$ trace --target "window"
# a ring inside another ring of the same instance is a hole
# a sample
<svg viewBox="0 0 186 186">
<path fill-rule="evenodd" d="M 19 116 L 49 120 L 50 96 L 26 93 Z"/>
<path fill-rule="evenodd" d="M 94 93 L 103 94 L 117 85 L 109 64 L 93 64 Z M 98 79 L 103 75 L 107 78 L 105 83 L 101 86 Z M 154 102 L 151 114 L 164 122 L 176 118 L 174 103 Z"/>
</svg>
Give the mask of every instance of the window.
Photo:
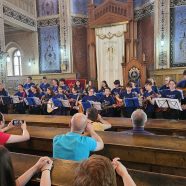
<svg viewBox="0 0 186 186">
<path fill-rule="evenodd" d="M 16 76 L 21 76 L 22 74 L 22 69 L 21 58 L 21 54 L 19 50 L 16 50 L 13 54 L 13 75 Z"/>
</svg>

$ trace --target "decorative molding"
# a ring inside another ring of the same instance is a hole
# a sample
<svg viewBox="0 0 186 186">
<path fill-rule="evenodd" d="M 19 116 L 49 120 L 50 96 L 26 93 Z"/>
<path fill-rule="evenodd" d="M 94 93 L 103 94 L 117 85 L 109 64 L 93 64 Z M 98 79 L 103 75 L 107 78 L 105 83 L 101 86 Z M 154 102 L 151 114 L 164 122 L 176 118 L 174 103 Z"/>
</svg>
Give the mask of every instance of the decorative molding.
<svg viewBox="0 0 186 186">
<path fill-rule="evenodd" d="M 170 0 L 170 7 L 173 8 L 176 6 L 181 6 L 186 5 L 186 0 Z"/>
<path fill-rule="evenodd" d="M 38 28 L 43 27 L 49 26 L 60 25 L 60 22 L 59 18 L 50 18 L 52 19 L 48 19 L 38 20 L 37 23 Z"/>
<path fill-rule="evenodd" d="M 71 19 L 72 25 L 87 25 L 88 23 L 88 18 L 86 17 L 79 17 L 71 16 Z"/>
<path fill-rule="evenodd" d="M 142 8 L 138 9 L 137 8 L 134 12 L 134 17 L 136 21 L 143 19 L 145 17 L 150 15 L 154 13 L 154 2 L 151 2 L 149 5 L 149 3 L 142 7 Z"/>
<path fill-rule="evenodd" d="M 16 20 L 32 27 L 36 27 L 36 20 L 33 19 L 17 11 L 16 11 L 9 7 L 4 5 L 3 7 L 3 11 L 4 15 L 5 15 Z"/>
</svg>

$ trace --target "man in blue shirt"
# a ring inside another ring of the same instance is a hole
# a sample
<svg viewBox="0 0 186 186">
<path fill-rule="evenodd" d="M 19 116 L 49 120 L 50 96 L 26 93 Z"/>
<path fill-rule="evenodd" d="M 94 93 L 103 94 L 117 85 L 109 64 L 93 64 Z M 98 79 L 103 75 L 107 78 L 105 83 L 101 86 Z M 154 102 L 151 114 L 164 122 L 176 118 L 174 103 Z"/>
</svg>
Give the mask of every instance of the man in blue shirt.
<svg viewBox="0 0 186 186">
<path fill-rule="evenodd" d="M 44 92 L 46 92 L 48 87 L 50 87 L 50 85 L 47 81 L 47 77 L 44 76 L 42 79 L 42 83 L 40 85 L 40 89 Z"/>
<path fill-rule="evenodd" d="M 54 137 L 53 142 L 53 157 L 63 159 L 77 161 L 81 161 L 87 159 L 89 156 L 91 151 L 98 151 L 104 148 L 104 144 L 100 136 L 94 131 L 92 126 L 90 122 L 89 124 L 87 118 L 84 114 L 78 113 L 72 117 L 71 122 L 71 131 L 64 135 L 59 135 Z M 85 131 L 89 133 L 91 137 L 85 136 L 82 135 Z"/>
<path fill-rule="evenodd" d="M 23 87 L 24 87 L 25 91 L 26 90 L 30 89 L 32 85 L 36 85 L 32 82 L 32 77 L 30 76 L 28 76 L 26 82 Z"/>
<path fill-rule="evenodd" d="M 144 130 L 145 124 L 147 121 L 147 117 L 146 113 L 142 110 L 140 109 L 138 109 L 132 113 L 131 117 L 133 128 L 134 129 L 130 130 L 122 132 L 122 133 L 127 134 L 135 134 L 150 135 L 154 135 L 154 134 Z"/>
</svg>

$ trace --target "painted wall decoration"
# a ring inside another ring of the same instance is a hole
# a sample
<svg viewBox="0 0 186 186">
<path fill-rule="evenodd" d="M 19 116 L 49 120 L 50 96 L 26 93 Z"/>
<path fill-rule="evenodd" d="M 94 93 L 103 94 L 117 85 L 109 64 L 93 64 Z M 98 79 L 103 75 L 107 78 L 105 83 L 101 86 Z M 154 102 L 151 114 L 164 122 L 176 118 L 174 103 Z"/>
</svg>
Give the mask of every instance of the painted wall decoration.
<svg viewBox="0 0 186 186">
<path fill-rule="evenodd" d="M 139 8 L 148 3 L 151 3 L 155 0 L 134 0 L 134 6 L 135 8 Z"/>
<path fill-rule="evenodd" d="M 60 35 L 59 26 L 54 26 L 50 27 L 43 27 L 39 28 L 38 33 L 39 31 L 39 45 L 40 51 L 40 73 L 57 73 L 61 72 L 61 68 L 60 51 Z"/>
<path fill-rule="evenodd" d="M 58 4 L 58 0 L 37 0 L 37 9 L 38 17 L 46 16 L 55 15 L 59 13 Z"/>
<path fill-rule="evenodd" d="M 87 15 L 88 0 L 71 0 L 71 6 L 72 14 L 78 15 L 76 14 L 83 15 Z M 93 3 L 96 5 L 98 5 L 104 2 L 104 0 L 93 0 Z M 116 0 L 122 2 L 127 2 L 127 0 Z"/>
<path fill-rule="evenodd" d="M 176 6 L 178 7 L 171 8 L 171 47 L 171 66 L 174 67 L 178 66 L 176 67 L 186 66 L 186 6 Z"/>
</svg>

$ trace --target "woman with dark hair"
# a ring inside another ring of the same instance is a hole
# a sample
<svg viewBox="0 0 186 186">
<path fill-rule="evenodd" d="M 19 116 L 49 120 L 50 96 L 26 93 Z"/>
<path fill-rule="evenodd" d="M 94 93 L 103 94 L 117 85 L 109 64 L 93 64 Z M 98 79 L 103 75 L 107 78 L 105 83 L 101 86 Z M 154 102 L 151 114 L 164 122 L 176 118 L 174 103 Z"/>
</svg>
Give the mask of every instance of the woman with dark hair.
<svg viewBox="0 0 186 186">
<path fill-rule="evenodd" d="M 81 86 L 81 82 L 78 80 L 76 80 L 74 87 L 76 88 L 78 93 L 83 93 L 83 87 Z"/>
<path fill-rule="evenodd" d="M 22 84 L 19 84 L 18 86 L 18 90 L 14 95 L 14 96 L 18 96 L 20 102 L 15 104 L 14 103 L 14 107 L 17 113 L 21 114 L 25 114 L 26 106 L 24 102 L 24 98 L 28 97 L 27 96 L 26 91 L 24 89 Z"/>
<path fill-rule="evenodd" d="M 46 157 L 44 157 L 40 158 L 36 164 L 28 170 L 16 180 L 15 181 L 15 177 L 13 167 L 11 160 L 10 154 L 8 150 L 5 147 L 1 146 L 0 147 L 0 185 L 3 186 L 23 186 L 27 184 L 34 174 L 41 171 L 42 172 L 40 186 L 51 186 L 50 172 L 52 168 L 53 162 L 50 158 Z"/>
<path fill-rule="evenodd" d="M 47 112 L 47 105 L 50 99 L 54 98 L 55 96 L 54 91 L 53 93 L 53 88 L 52 87 L 48 87 L 46 91 L 46 93 L 43 97 L 42 95 L 42 114 L 46 115 L 50 114 Z"/>
<path fill-rule="evenodd" d="M 32 85 L 31 88 L 31 92 L 29 92 L 27 100 L 29 104 L 29 113 L 32 114 L 40 114 L 41 112 L 41 100 L 42 94 L 41 96 L 40 90 L 36 85 Z M 31 102 L 28 101 L 31 100 Z"/>
<path fill-rule="evenodd" d="M 101 82 L 101 89 L 97 92 L 101 93 L 102 92 L 103 93 L 107 87 L 108 89 L 109 87 L 106 81 L 105 80 Z"/>
</svg>

